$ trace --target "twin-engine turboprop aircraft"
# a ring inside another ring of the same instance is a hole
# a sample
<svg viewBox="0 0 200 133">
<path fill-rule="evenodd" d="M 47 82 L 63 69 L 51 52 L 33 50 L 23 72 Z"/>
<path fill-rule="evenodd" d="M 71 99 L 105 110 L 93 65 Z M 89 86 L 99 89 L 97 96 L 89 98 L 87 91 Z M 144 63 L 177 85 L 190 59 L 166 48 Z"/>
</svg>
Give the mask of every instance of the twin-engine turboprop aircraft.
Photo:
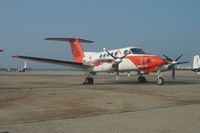
<svg viewBox="0 0 200 133">
<path fill-rule="evenodd" d="M 138 82 L 146 82 L 144 75 L 153 72 L 157 72 L 157 84 L 161 85 L 165 82 L 162 76 L 162 72 L 170 70 L 172 70 L 172 77 L 174 80 L 175 76 L 175 65 L 180 64 L 187 63 L 189 62 L 177 62 L 182 56 L 181 54 L 177 59 L 173 60 L 165 55 L 164 55 L 166 59 L 164 59 L 158 56 L 148 54 L 144 52 L 141 48 L 135 47 L 128 47 L 119 49 L 111 50 L 104 49 L 102 52 L 85 52 L 80 44 L 81 43 L 93 43 L 93 41 L 86 40 L 78 38 L 45 38 L 45 40 L 49 40 L 69 42 L 71 47 L 72 54 L 74 62 L 70 61 L 63 61 L 59 60 L 42 58 L 23 56 L 12 56 L 15 58 L 20 58 L 28 60 L 43 62 L 53 64 L 66 66 L 73 67 L 81 69 L 86 72 L 87 76 L 85 79 L 84 84 L 93 84 L 94 82 L 93 78 L 92 77 L 93 74 L 99 72 L 116 72 L 117 74 L 116 78 L 118 79 L 119 72 L 125 72 L 136 71 L 138 74 Z"/>
</svg>

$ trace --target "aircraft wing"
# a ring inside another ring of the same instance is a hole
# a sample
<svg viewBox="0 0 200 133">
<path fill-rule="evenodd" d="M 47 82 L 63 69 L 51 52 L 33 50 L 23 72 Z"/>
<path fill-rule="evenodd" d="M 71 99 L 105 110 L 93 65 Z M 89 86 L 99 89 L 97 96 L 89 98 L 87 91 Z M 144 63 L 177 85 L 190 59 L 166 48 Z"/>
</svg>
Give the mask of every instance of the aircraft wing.
<svg viewBox="0 0 200 133">
<path fill-rule="evenodd" d="M 53 59 L 41 58 L 34 57 L 22 56 L 11 56 L 14 58 L 20 58 L 22 59 L 35 61 L 40 62 L 52 64 L 66 66 L 72 67 L 79 68 L 91 67 L 91 65 L 78 62 L 66 61 L 57 60 Z"/>
</svg>

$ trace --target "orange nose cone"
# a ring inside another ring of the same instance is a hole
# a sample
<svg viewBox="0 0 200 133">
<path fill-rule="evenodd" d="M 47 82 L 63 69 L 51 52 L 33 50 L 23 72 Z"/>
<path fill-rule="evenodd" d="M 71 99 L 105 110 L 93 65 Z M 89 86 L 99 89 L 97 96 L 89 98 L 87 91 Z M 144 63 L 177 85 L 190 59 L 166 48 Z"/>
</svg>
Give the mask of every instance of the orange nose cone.
<svg viewBox="0 0 200 133">
<path fill-rule="evenodd" d="M 157 57 L 156 61 L 157 59 L 157 63 L 160 67 L 161 66 L 165 63 L 165 60 L 162 58 L 160 57 Z"/>
</svg>

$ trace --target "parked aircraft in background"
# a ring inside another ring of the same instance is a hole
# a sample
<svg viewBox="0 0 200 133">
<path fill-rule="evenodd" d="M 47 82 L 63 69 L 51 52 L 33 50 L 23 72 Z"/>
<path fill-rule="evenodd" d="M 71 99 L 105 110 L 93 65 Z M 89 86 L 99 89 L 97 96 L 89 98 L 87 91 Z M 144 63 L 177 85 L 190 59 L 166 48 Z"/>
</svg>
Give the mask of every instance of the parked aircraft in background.
<svg viewBox="0 0 200 133">
<path fill-rule="evenodd" d="M 6 71 L 9 72 L 26 72 L 26 71 L 31 69 L 32 68 L 27 68 L 27 65 L 25 60 L 24 65 L 25 66 L 18 68 L 7 68 Z"/>
<path fill-rule="evenodd" d="M 27 69 L 26 60 L 24 63 L 24 66 L 20 68 L 18 68 L 17 72 L 25 72 Z"/>
<path fill-rule="evenodd" d="M 200 74 L 200 59 L 199 55 L 195 55 L 193 59 L 193 66 L 187 65 L 181 65 L 176 67 L 176 69 L 181 70 L 190 70 L 196 72 L 198 73 L 196 74 Z"/>
<path fill-rule="evenodd" d="M 1 49 L 0 48 L 0 52 L 3 52 L 5 50 Z"/>
<path fill-rule="evenodd" d="M 193 71 L 198 72 L 200 72 L 200 59 L 199 55 L 195 55 L 197 56 L 194 56 L 193 67 Z"/>
<path fill-rule="evenodd" d="M 101 52 L 85 52 L 80 44 L 81 43 L 93 43 L 93 41 L 86 40 L 78 38 L 45 38 L 45 40 L 51 40 L 68 42 L 70 43 L 73 59 L 75 61 L 64 61 L 52 59 L 42 58 L 23 56 L 12 56 L 15 58 L 20 58 L 28 60 L 36 61 L 66 66 L 78 68 L 83 70 L 87 76 L 85 79 L 84 84 L 93 84 L 94 82 L 93 77 L 92 79 L 92 74 L 96 74 L 98 72 L 116 72 L 117 76 L 116 77 L 117 80 L 120 72 L 125 72 L 136 71 L 138 74 L 138 82 L 146 82 L 146 77 L 145 79 L 144 75 L 152 72 L 157 72 L 157 84 L 161 85 L 164 83 L 164 79 L 162 76 L 162 72 L 170 70 L 172 70 L 172 77 L 174 80 L 175 76 L 175 65 L 180 64 L 189 63 L 186 61 L 182 62 L 178 62 L 178 60 L 183 56 L 181 55 L 177 58 L 174 60 L 165 55 L 164 55 L 166 59 L 164 59 L 158 56 L 148 54 L 141 49 L 142 48 L 134 47 L 128 47 L 119 49 L 109 50 L 105 49 Z"/>
</svg>

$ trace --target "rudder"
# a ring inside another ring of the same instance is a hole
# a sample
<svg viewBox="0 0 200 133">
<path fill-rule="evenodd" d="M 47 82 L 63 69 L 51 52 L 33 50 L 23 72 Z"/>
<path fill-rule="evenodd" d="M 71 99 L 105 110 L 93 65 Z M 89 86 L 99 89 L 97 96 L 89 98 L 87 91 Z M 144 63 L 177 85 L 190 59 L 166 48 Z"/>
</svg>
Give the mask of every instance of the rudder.
<svg viewBox="0 0 200 133">
<path fill-rule="evenodd" d="M 84 51 L 81 45 L 79 44 L 82 43 L 93 43 L 93 41 L 86 40 L 78 38 L 45 38 L 45 40 L 48 40 L 61 41 L 69 42 L 70 44 L 72 53 L 73 59 L 75 62 L 83 62 L 83 59 L 85 55 L 84 56 Z"/>
</svg>

